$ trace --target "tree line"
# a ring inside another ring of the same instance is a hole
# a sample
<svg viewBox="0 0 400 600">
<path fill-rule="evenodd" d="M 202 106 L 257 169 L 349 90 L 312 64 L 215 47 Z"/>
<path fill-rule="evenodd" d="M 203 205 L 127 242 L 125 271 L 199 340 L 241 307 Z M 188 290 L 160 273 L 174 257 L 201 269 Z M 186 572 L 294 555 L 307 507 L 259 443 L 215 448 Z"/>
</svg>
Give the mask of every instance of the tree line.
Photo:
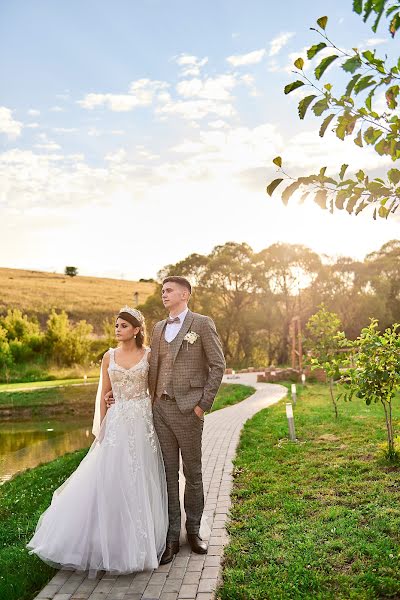
<svg viewBox="0 0 400 600">
<path fill-rule="evenodd" d="M 303 327 L 322 303 L 339 317 L 346 335 L 350 339 L 355 339 L 372 318 L 377 318 L 381 330 L 400 320 L 400 241 L 394 240 L 384 244 L 379 250 L 368 254 L 362 262 L 349 257 L 332 258 L 320 256 L 304 245 L 276 243 L 256 253 L 248 244 L 231 242 L 216 246 L 208 255 L 192 254 L 177 263 L 165 266 L 158 274 L 158 280 L 173 274 L 185 275 L 195 288 L 190 304 L 192 310 L 210 315 L 214 320 L 221 338 L 228 365 L 237 368 L 251 366 L 285 365 L 289 360 L 289 347 L 290 325 L 293 317 L 299 316 Z M 139 307 L 146 317 L 147 327 L 150 332 L 156 321 L 165 317 L 165 310 L 161 301 L 161 282 L 154 293 Z"/>
</svg>

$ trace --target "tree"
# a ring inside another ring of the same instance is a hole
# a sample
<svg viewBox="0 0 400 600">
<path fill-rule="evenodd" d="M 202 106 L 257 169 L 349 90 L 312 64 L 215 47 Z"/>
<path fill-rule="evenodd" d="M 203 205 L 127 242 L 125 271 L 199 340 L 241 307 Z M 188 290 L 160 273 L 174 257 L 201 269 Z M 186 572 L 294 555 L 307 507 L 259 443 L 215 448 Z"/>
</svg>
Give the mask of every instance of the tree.
<svg viewBox="0 0 400 600">
<path fill-rule="evenodd" d="M 368 49 L 364 51 L 354 48 L 350 51 L 340 49 L 328 36 L 326 32 L 328 17 L 324 16 L 317 19 L 317 28 L 311 27 L 323 40 L 307 48 L 307 59 L 312 60 L 320 51 L 325 55 L 314 68 L 314 77 L 307 75 L 304 58 L 300 57 L 294 61 L 295 74 L 300 78 L 284 87 L 284 93 L 288 94 L 304 86 L 309 87 L 312 92 L 301 99 L 298 106 L 299 119 L 304 119 L 308 109 L 323 119 L 319 131 L 320 138 L 330 128 L 341 141 L 350 136 L 358 147 L 371 146 L 379 156 L 390 156 L 393 162 L 400 158 L 400 119 L 397 108 L 400 89 L 400 58 L 390 66 L 387 57 L 378 57 L 376 50 Z M 293 194 L 301 192 L 300 203 L 310 196 L 322 209 L 337 210 L 345 209 L 348 213 L 357 215 L 366 208 L 373 207 L 373 218 L 379 217 L 386 218 L 397 210 L 400 204 L 400 169 L 389 168 L 384 179 L 378 177 L 372 178 L 362 170 L 351 176 L 345 175 L 349 165 L 343 164 L 337 177 L 328 176 L 324 166 L 316 173 L 305 176 L 293 177 L 282 169 L 282 158 L 278 156 L 272 161 L 280 169 L 280 176 L 268 185 L 267 192 L 270 196 L 282 182 L 290 183 L 282 193 L 282 200 L 286 205 Z M 383 13 L 390 19 L 389 29 L 393 38 L 400 25 L 400 4 L 391 0 L 353 0 L 353 10 L 367 20 L 373 12 L 377 16 L 372 29 L 375 33 Z M 331 83 L 321 84 L 321 80 L 328 67 L 339 64 L 348 77 L 347 85 L 341 93 L 335 94 Z M 378 92 L 384 94 L 386 108 L 377 113 L 376 97 Z"/>
<path fill-rule="evenodd" d="M 321 268 L 321 262 L 319 256 L 307 247 L 297 244 L 290 244 L 276 243 L 262 251 L 256 256 L 257 269 L 262 277 L 262 286 L 267 292 L 272 292 L 274 305 L 279 315 L 278 322 L 280 326 L 280 342 L 277 357 L 278 364 L 286 364 L 288 360 L 289 329 L 291 321 L 294 316 L 302 317 L 303 309 L 301 302 L 300 289 L 313 283 Z"/>
<path fill-rule="evenodd" d="M 9 344 L 7 337 L 7 332 L 0 324 L 0 369 L 5 370 L 13 363 L 13 359 Z"/>
<path fill-rule="evenodd" d="M 47 322 L 47 329 L 45 337 L 47 350 L 48 355 L 56 362 L 64 365 L 81 364 L 88 360 L 90 349 L 90 341 L 89 336 L 94 328 L 83 319 L 73 326 L 70 322 L 67 313 L 63 311 L 59 313 L 52 309 Z"/>
<path fill-rule="evenodd" d="M 340 367 L 345 363 L 345 356 L 342 350 L 344 336 L 341 332 L 341 322 L 338 316 L 334 312 L 329 312 L 323 304 L 319 308 L 318 312 L 309 319 L 306 325 L 307 334 L 305 348 L 309 350 L 310 354 L 310 362 L 313 369 L 319 368 L 325 372 L 329 385 L 330 395 L 336 418 L 338 417 L 338 412 L 337 403 L 333 387 L 334 379 L 340 377 Z"/>
<path fill-rule="evenodd" d="M 400 338 L 398 331 L 400 324 L 394 324 L 392 328 L 387 328 L 384 333 L 380 333 L 376 319 L 372 319 L 368 327 L 363 328 L 360 335 L 351 345 L 356 351 L 354 358 L 354 367 L 348 370 L 344 383 L 345 391 L 343 395 L 345 400 L 351 400 L 353 396 L 364 399 L 367 405 L 380 402 L 384 410 L 387 436 L 387 455 L 390 460 L 394 460 L 397 454 L 395 447 L 392 413 L 392 406 L 396 393 L 400 388 Z"/>
<path fill-rule="evenodd" d="M 64 274 L 67 276 L 74 277 L 78 275 L 78 268 L 76 267 L 70 266 L 66 266 L 65 269 Z"/>
<path fill-rule="evenodd" d="M 9 346 L 9 349 L 16 363 L 21 363 L 31 359 L 42 351 L 44 337 L 37 319 L 29 317 L 18 309 L 9 309 L 6 315 L 0 318 L 0 326 L 5 330 Z"/>
</svg>

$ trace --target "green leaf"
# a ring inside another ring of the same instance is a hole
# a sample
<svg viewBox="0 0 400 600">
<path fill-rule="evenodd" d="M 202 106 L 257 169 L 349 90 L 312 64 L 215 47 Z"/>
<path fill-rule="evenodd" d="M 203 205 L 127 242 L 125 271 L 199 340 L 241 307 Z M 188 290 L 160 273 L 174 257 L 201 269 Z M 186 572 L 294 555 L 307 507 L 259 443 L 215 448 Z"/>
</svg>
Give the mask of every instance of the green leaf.
<svg viewBox="0 0 400 600">
<path fill-rule="evenodd" d="M 353 74 L 356 70 L 362 66 L 362 62 L 358 54 L 346 60 L 341 66 L 344 71 L 349 72 Z"/>
<path fill-rule="evenodd" d="M 287 94 L 288 94 L 294 90 L 304 85 L 304 82 L 299 80 L 296 81 L 286 85 L 284 89 L 284 93 Z"/>
<path fill-rule="evenodd" d="M 375 84 L 377 82 L 373 80 L 373 76 L 372 75 L 368 75 L 363 77 L 355 84 L 354 89 L 355 93 L 357 94 L 368 87 Z"/>
<path fill-rule="evenodd" d="M 310 61 L 318 52 L 327 47 L 327 44 L 323 42 L 318 43 L 310 47 L 307 51 L 307 56 Z"/>
<path fill-rule="evenodd" d="M 369 111 L 372 111 L 372 97 L 374 96 L 376 87 L 372 90 L 371 90 L 367 97 L 365 101 L 365 104 Z"/>
<path fill-rule="evenodd" d="M 370 144 L 375 144 L 376 142 L 382 134 L 383 133 L 381 130 L 371 127 L 369 127 L 364 133 L 364 139 L 367 144 L 372 145 Z"/>
<path fill-rule="evenodd" d="M 316 116 L 320 116 L 323 112 L 329 108 L 328 99 L 329 98 L 325 97 L 320 100 L 316 102 L 312 108 L 312 110 Z"/>
<path fill-rule="evenodd" d="M 383 206 L 380 206 L 378 210 L 378 213 L 381 218 L 387 218 L 389 214 L 390 211 Z"/>
<path fill-rule="evenodd" d="M 387 174 L 390 182 L 395 185 L 400 182 L 400 170 L 393 168 L 394 169 L 390 169 Z"/>
<path fill-rule="evenodd" d="M 323 137 L 328 127 L 335 115 L 336 114 L 332 113 L 325 118 L 321 125 L 319 132 L 319 136 L 322 137 Z"/>
<path fill-rule="evenodd" d="M 395 14 L 389 26 L 389 30 L 393 38 L 394 38 L 395 35 L 397 31 L 400 27 L 400 14 L 398 13 L 396 14 Z"/>
<path fill-rule="evenodd" d="M 358 14 L 360 15 L 362 13 L 363 1 L 361 0 L 353 0 L 353 11 Z"/>
<path fill-rule="evenodd" d="M 268 185 L 266 190 L 268 195 L 271 197 L 274 191 L 283 180 L 283 178 L 279 178 L 274 180 Z"/>
<path fill-rule="evenodd" d="M 353 77 L 349 82 L 346 88 L 345 92 L 345 96 L 351 96 L 351 94 L 353 90 L 355 85 L 360 78 L 361 76 L 361 74 L 357 74 L 353 76 Z"/>
<path fill-rule="evenodd" d="M 302 70 L 304 65 L 304 61 L 303 58 L 299 57 L 294 62 L 294 66 L 300 70 Z"/>
<path fill-rule="evenodd" d="M 363 147 L 362 140 L 361 129 L 360 129 L 355 139 L 354 138 L 354 142 L 357 146 L 362 147 Z"/>
<path fill-rule="evenodd" d="M 316 194 L 314 198 L 314 202 L 317 203 L 320 208 L 325 209 L 327 208 L 326 203 L 327 205 L 327 191 L 324 189 L 320 189 Z"/>
<path fill-rule="evenodd" d="M 299 179 L 288 186 L 281 195 L 282 201 L 285 205 L 287 205 L 290 197 L 299 187 L 302 183 L 302 181 L 300 177 Z"/>
<path fill-rule="evenodd" d="M 387 139 L 382 139 L 382 140 L 378 142 L 375 146 L 375 151 L 381 156 L 388 154 L 390 151 L 390 146 L 386 140 Z"/>
<path fill-rule="evenodd" d="M 356 174 L 357 179 L 361 182 L 362 181 L 363 181 L 365 177 L 365 172 L 360 169 Z"/>
<path fill-rule="evenodd" d="M 325 30 L 328 21 L 328 17 L 326 16 L 324 16 L 317 19 L 317 23 L 321 29 Z"/>
<path fill-rule="evenodd" d="M 339 175 L 340 180 L 343 180 L 344 175 L 349 165 L 347 164 L 343 164 L 341 167 Z"/>
<path fill-rule="evenodd" d="M 279 156 L 278 156 L 274 158 L 272 162 L 277 166 L 280 167 L 282 167 L 282 158 Z"/>
<path fill-rule="evenodd" d="M 354 129 L 356 122 L 358 118 L 357 115 L 352 115 L 348 112 L 344 112 L 343 114 L 338 117 L 337 122 L 336 131 L 335 129 L 336 135 L 339 139 L 344 140 L 345 136 L 351 135 Z"/>
<path fill-rule="evenodd" d="M 325 71 L 333 61 L 337 59 L 339 55 L 331 55 L 329 56 L 324 58 L 319 64 L 316 68 L 314 73 L 317 80 L 319 80 L 322 76 Z"/>
<path fill-rule="evenodd" d="M 392 110 L 396 108 L 398 103 L 396 99 L 399 93 L 400 88 L 398 84 L 387 89 L 385 93 L 386 100 L 388 108 L 392 109 Z"/>
<path fill-rule="evenodd" d="M 315 95 L 309 95 L 311 96 L 307 96 L 301 100 L 300 101 L 298 107 L 298 112 L 300 120 L 304 119 L 306 112 L 308 108 L 312 102 L 317 96 Z"/>
</svg>

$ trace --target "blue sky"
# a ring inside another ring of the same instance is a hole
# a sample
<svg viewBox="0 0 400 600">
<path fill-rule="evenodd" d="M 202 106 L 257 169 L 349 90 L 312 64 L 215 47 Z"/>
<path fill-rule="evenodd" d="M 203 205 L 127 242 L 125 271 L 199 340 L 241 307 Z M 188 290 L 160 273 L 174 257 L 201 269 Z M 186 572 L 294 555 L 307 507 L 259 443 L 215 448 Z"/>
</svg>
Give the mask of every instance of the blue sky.
<svg viewBox="0 0 400 600">
<path fill-rule="evenodd" d="M 292 173 L 304 173 L 326 164 L 333 170 L 346 160 L 358 168 L 379 169 L 385 166 L 385 160 L 328 136 L 323 144 L 317 136 L 318 119 L 297 120 L 297 97 L 284 97 L 283 86 L 292 80 L 291 63 L 317 38 L 309 29 L 320 15 L 328 14 L 331 37 L 343 47 L 374 47 L 386 53 L 394 46 L 383 27 L 376 36 L 352 13 L 350 0 L 312 2 L 218 1 L 187 2 L 150 0 L 132 1 L 18 0 L 0 3 L 0 79 L 2 86 L 0 101 L 0 204 L 3 216 L 0 225 L 0 254 L 2 266 L 62 271 L 66 264 L 75 264 L 83 274 L 133 278 L 154 276 L 158 269 L 193 252 L 209 252 L 213 246 L 230 240 L 248 242 L 256 251 L 276 241 L 304 243 L 320 252 L 361 257 L 397 235 L 397 221 L 372 223 L 370 216 L 327 215 L 312 206 L 283 208 L 279 200 L 265 197 L 265 184 L 272 176 L 271 159 L 282 153 Z M 340 81 L 333 69 L 328 78 Z"/>
</svg>

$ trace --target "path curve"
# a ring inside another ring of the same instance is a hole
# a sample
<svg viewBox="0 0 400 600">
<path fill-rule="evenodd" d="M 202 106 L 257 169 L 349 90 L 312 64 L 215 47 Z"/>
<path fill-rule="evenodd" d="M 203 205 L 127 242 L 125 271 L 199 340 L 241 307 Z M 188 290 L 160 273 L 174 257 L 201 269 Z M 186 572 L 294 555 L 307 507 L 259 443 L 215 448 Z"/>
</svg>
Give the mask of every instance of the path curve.
<svg viewBox="0 0 400 600">
<path fill-rule="evenodd" d="M 170 564 L 161 566 L 157 570 L 127 575 L 115 576 L 101 575 L 96 579 L 88 579 L 86 573 L 82 573 L 60 570 L 34 600 L 212 600 L 221 575 L 221 561 L 228 538 L 225 526 L 230 506 L 230 495 L 232 487 L 232 465 L 243 424 L 257 412 L 277 402 L 287 395 L 287 387 L 275 384 L 257 383 L 256 373 L 234 376 L 224 376 L 223 382 L 250 385 L 257 390 L 252 396 L 234 405 L 206 415 L 203 437 L 203 475 L 205 499 L 205 514 L 211 530 L 208 553 L 204 556 L 191 553 L 188 544 L 182 546 L 179 553 Z"/>
</svg>

